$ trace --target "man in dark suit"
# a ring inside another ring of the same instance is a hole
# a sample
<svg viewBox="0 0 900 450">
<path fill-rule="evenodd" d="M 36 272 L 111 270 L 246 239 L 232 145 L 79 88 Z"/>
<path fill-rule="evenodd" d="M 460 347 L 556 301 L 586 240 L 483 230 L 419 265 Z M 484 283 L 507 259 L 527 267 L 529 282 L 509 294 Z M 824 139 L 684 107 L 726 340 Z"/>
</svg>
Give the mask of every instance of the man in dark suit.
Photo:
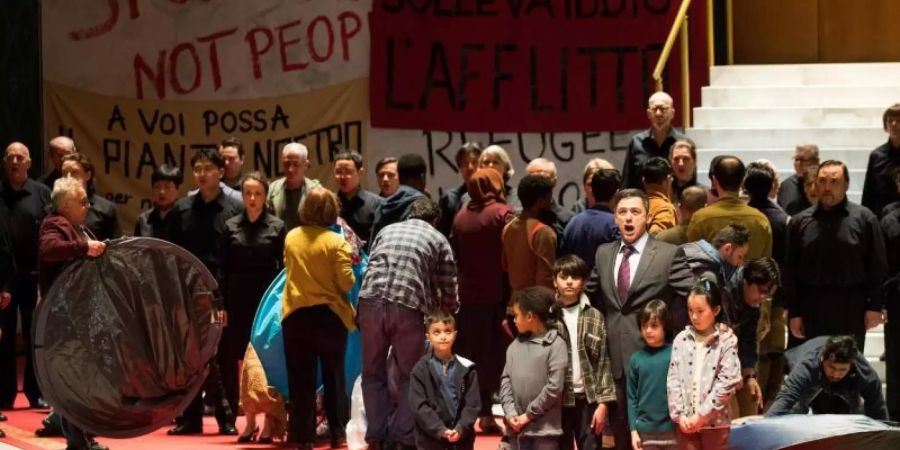
<svg viewBox="0 0 900 450">
<path fill-rule="evenodd" d="M 625 189 L 618 192 L 612 202 L 615 219 L 621 234 L 621 240 L 601 245 L 596 252 L 594 268 L 587 282 L 585 290 L 593 305 L 605 313 L 610 356 L 617 397 L 617 401 L 610 409 L 610 420 L 618 450 L 632 450 L 631 436 L 628 424 L 625 377 L 632 354 L 644 346 L 637 318 L 644 305 L 654 299 L 661 299 L 668 302 L 676 298 L 686 298 L 691 278 L 687 273 L 682 277 L 674 277 L 670 284 L 670 270 L 677 247 L 655 239 L 647 232 L 649 201 L 645 193 L 637 189 Z M 684 305 L 670 305 L 670 310 L 684 310 Z"/>
</svg>

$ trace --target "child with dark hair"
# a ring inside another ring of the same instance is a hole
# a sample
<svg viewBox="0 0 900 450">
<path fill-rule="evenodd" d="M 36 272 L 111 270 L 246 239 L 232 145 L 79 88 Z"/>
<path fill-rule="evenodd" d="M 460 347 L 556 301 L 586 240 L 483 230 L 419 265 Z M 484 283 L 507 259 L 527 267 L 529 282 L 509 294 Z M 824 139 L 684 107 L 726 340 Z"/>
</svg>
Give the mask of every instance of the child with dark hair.
<svg viewBox="0 0 900 450">
<path fill-rule="evenodd" d="M 655 299 L 646 304 L 638 316 L 641 333 L 646 346 L 632 355 L 627 375 L 627 385 L 628 415 L 633 444 L 644 450 L 672 450 L 677 448 L 674 422 L 670 419 L 666 401 L 667 395 L 666 381 L 672 352 L 669 340 L 672 334 L 670 315 L 665 301 Z"/>
<path fill-rule="evenodd" d="M 672 355 L 667 378 L 667 393 L 670 417 L 678 426 L 677 438 L 679 449 L 727 449 L 731 415 L 730 399 L 741 386 L 741 370 L 737 350 L 737 338 L 731 332 L 722 332 L 718 324 L 718 317 L 722 311 L 721 293 L 712 275 L 704 274 L 690 292 L 688 299 L 688 312 L 691 324 L 677 335 L 672 346 Z"/>
<path fill-rule="evenodd" d="M 605 327 L 605 319 L 602 313 L 591 305 L 583 291 L 585 281 L 589 275 L 587 264 L 577 255 L 566 255 L 556 260 L 553 269 L 557 303 L 562 311 L 555 327 L 567 344 L 569 356 L 563 400 L 562 419 L 563 435 L 560 441 L 560 448 L 564 450 L 573 449 L 576 443 L 579 450 L 599 448 L 598 436 L 602 433 L 607 417 L 607 403 L 616 400 L 615 387 L 610 368 Z"/>
<path fill-rule="evenodd" d="M 453 353 L 453 345 L 457 334 L 455 318 L 447 311 L 439 310 L 425 316 L 426 337 L 430 343 L 432 351 L 425 355 L 413 368 L 410 375 L 409 404 L 415 415 L 416 447 L 420 449 L 473 449 L 475 437 L 474 425 L 481 408 L 478 379 L 474 363 Z"/>
<path fill-rule="evenodd" d="M 559 313 L 552 290 L 539 286 L 526 288 L 513 294 L 513 309 L 515 324 L 520 334 L 507 349 L 506 362 L 501 379 L 500 396 L 510 438 L 511 447 L 515 450 L 554 449 L 558 448 L 558 439 L 562 435 L 561 418 L 562 402 L 560 397 L 563 393 L 568 357 L 566 345 L 554 327 Z"/>
</svg>

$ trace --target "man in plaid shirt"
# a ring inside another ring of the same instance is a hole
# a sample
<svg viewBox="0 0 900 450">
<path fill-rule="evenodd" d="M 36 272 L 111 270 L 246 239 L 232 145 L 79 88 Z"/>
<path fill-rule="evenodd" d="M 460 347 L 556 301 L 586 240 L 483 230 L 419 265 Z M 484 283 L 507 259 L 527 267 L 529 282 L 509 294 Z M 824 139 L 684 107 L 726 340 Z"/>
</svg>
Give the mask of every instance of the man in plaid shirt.
<svg viewBox="0 0 900 450">
<path fill-rule="evenodd" d="M 368 423 L 366 437 L 370 449 L 377 450 L 394 445 L 400 448 L 415 448 L 414 417 L 408 403 L 409 375 L 414 365 L 425 353 L 425 338 L 424 315 L 439 308 L 455 314 L 459 307 L 457 291 L 457 270 L 454 256 L 447 238 L 434 227 L 441 215 L 437 203 L 423 196 L 412 203 L 407 220 L 387 226 L 379 232 L 372 243 L 369 263 L 359 296 L 358 319 L 363 351 L 362 387 Z M 392 406 L 388 390 L 387 358 L 389 348 L 397 363 L 396 382 L 398 389 L 396 411 Z"/>
<path fill-rule="evenodd" d="M 553 269 L 558 304 L 562 307 L 557 326 L 558 333 L 566 342 L 570 353 L 563 398 L 562 426 L 563 432 L 560 441 L 560 450 L 572 450 L 576 442 L 579 450 L 598 449 L 601 435 L 607 419 L 607 403 L 616 401 L 615 383 L 612 376 L 611 365 L 606 346 L 607 338 L 603 314 L 591 305 L 583 291 L 584 283 L 590 272 L 585 262 L 577 255 L 566 255 L 556 260 Z"/>
</svg>

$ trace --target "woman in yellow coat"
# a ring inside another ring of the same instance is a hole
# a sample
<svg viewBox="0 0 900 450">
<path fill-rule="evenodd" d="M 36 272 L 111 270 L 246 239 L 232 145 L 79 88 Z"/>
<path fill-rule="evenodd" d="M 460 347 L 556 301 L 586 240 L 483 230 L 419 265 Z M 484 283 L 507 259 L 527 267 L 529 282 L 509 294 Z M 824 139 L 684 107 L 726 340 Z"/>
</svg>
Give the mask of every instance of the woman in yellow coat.
<svg viewBox="0 0 900 450">
<path fill-rule="evenodd" d="M 355 329 L 355 313 L 346 296 L 354 282 L 350 245 L 341 235 L 326 228 L 336 223 L 339 213 L 339 202 L 334 193 L 324 188 L 319 187 L 310 191 L 299 207 L 300 226 L 288 232 L 285 243 L 285 255 L 286 281 L 283 298 L 282 324 L 290 395 L 289 422 L 287 443 L 302 448 L 312 448 L 315 440 L 316 364 L 321 361 L 325 408 L 330 427 L 332 448 L 342 445 L 349 411 L 348 399 L 345 392 L 344 359 L 348 331 Z"/>
</svg>

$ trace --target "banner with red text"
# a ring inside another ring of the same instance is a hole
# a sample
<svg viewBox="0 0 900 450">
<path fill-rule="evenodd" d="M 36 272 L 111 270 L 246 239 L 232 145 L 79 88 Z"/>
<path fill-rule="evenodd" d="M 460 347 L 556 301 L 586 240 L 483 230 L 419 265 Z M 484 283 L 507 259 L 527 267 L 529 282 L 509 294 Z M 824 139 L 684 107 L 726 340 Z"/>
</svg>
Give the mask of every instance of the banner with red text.
<svg viewBox="0 0 900 450">
<path fill-rule="evenodd" d="M 474 0 L 373 0 L 371 30 L 370 108 L 374 127 L 488 131 L 538 131 L 625 130 L 646 126 L 645 101 L 653 91 L 652 73 L 682 1 L 678 0 L 568 0 L 564 1 L 514 0 L 496 1 Z M 698 92 L 708 77 L 705 54 L 696 51 L 691 64 L 691 80 Z M 705 36 L 702 20 L 696 20 L 691 30 L 696 43 L 702 43 Z M 695 2 L 689 12 L 696 18 L 704 17 L 704 2 Z M 677 58 L 673 58 L 671 82 L 678 83 Z"/>
</svg>

